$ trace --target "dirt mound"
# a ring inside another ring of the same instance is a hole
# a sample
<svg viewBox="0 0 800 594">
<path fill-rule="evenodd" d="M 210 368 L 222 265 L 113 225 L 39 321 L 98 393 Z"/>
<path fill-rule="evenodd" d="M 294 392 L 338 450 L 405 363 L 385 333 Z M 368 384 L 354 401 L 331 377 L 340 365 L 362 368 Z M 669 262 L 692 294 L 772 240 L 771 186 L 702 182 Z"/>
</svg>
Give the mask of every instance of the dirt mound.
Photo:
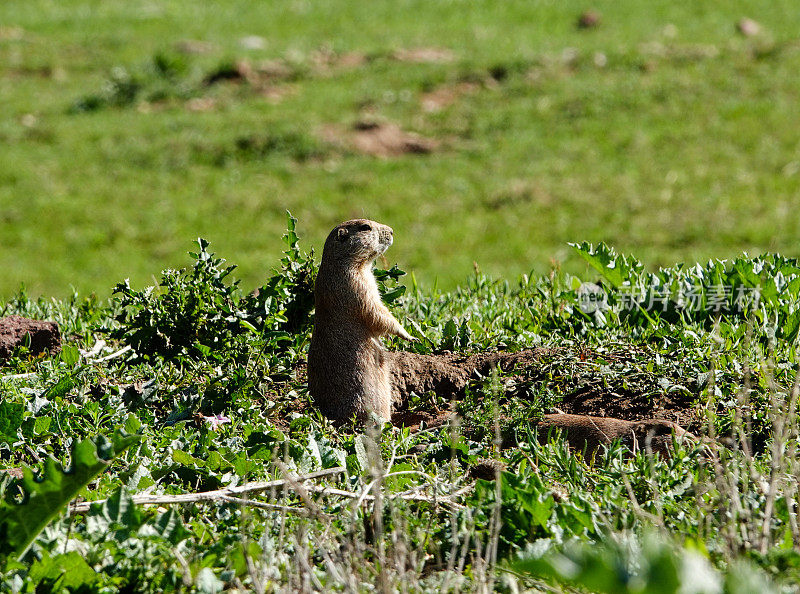
<svg viewBox="0 0 800 594">
<path fill-rule="evenodd" d="M 461 395 L 471 380 L 490 374 L 493 368 L 497 366 L 503 371 L 510 371 L 516 368 L 524 368 L 536 365 L 542 355 L 551 351 L 545 349 L 532 349 L 515 352 L 493 352 L 468 355 L 453 353 L 434 355 L 423 355 L 402 351 L 386 353 L 392 362 L 392 382 L 394 391 L 400 395 L 401 405 L 406 402 L 411 392 L 422 394 L 433 390 L 439 396 L 451 397 Z"/>
<path fill-rule="evenodd" d="M 606 445 L 618 439 L 632 451 L 647 448 L 663 454 L 668 453 L 672 445 L 673 436 L 694 439 L 692 435 L 673 422 L 660 419 L 654 419 L 638 421 L 628 421 L 615 418 L 582 415 L 562 414 L 545 415 L 537 424 L 539 441 L 546 441 L 551 430 L 559 430 L 573 449 L 593 453 L 602 445 Z"/>
<path fill-rule="evenodd" d="M 209 86 L 223 81 L 236 82 L 246 82 L 254 86 L 258 86 L 279 81 L 290 80 L 297 75 L 295 69 L 289 64 L 282 60 L 266 60 L 254 65 L 248 60 L 242 59 L 230 64 L 223 65 L 208 74 L 204 79 L 204 83 Z"/>
<path fill-rule="evenodd" d="M 542 356 L 550 353 L 551 349 L 531 349 L 515 352 L 500 352 L 480 353 L 468 355 L 456 353 L 425 355 L 402 351 L 390 352 L 386 353 L 391 365 L 393 391 L 400 396 L 395 404 L 392 420 L 395 425 L 403 425 L 415 431 L 423 423 L 429 427 L 442 425 L 454 416 L 451 410 L 436 409 L 408 411 L 408 401 L 412 393 L 419 395 L 432 392 L 449 400 L 462 397 L 469 382 L 490 374 L 495 366 L 506 373 L 515 369 L 527 369 L 535 367 Z"/>
<path fill-rule="evenodd" d="M 633 391 L 621 394 L 611 392 L 602 388 L 599 381 L 584 385 L 574 392 L 565 397 L 559 405 L 559 409 L 572 414 L 605 416 L 628 420 L 637 420 L 651 418 L 659 418 L 673 421 L 685 426 L 691 426 L 695 420 L 695 412 L 690 398 L 684 393 L 665 394 L 654 396 Z"/>
<path fill-rule="evenodd" d="M 322 130 L 322 135 L 325 141 L 345 147 L 360 153 L 385 158 L 396 157 L 406 154 L 427 154 L 439 148 L 439 142 L 412 132 L 403 131 L 400 127 L 393 123 L 383 123 L 367 121 L 359 121 L 351 129 L 345 130 L 337 126 L 329 126 Z"/>
<path fill-rule="evenodd" d="M 0 318 L 0 360 L 8 359 L 16 348 L 30 341 L 29 350 L 35 354 L 47 352 L 53 355 L 61 351 L 61 337 L 58 325 L 54 322 L 27 319 L 17 315 Z"/>
<path fill-rule="evenodd" d="M 537 425 L 544 429 L 555 428 L 562 429 L 573 447 L 594 449 L 617 438 L 630 447 L 639 447 L 648 442 L 655 451 L 664 450 L 671 442 L 673 432 L 683 436 L 685 427 L 691 427 L 695 422 L 694 395 L 684 390 L 653 390 L 651 384 L 656 378 L 630 378 L 622 374 L 618 385 L 586 364 L 591 359 L 600 357 L 625 366 L 633 356 L 629 350 L 601 354 L 586 350 L 576 351 L 565 349 L 532 349 L 514 353 L 500 352 L 467 355 L 455 353 L 436 355 L 421 355 L 402 351 L 386 353 L 392 362 L 392 386 L 401 399 L 396 404 L 392 422 L 414 428 L 424 422 L 428 426 L 441 425 L 453 416 L 450 410 L 408 411 L 408 402 L 411 392 L 420 395 L 431 392 L 448 400 L 462 396 L 470 381 L 489 375 L 495 365 L 516 380 L 518 386 L 552 380 L 560 384 L 570 382 L 558 407 L 559 414 L 546 415 Z M 575 371 L 572 365 L 584 371 Z"/>
<path fill-rule="evenodd" d="M 592 29 L 598 27 L 600 24 L 602 19 L 601 15 L 597 11 L 589 10 L 580 14 L 576 22 L 577 29 Z"/>
</svg>

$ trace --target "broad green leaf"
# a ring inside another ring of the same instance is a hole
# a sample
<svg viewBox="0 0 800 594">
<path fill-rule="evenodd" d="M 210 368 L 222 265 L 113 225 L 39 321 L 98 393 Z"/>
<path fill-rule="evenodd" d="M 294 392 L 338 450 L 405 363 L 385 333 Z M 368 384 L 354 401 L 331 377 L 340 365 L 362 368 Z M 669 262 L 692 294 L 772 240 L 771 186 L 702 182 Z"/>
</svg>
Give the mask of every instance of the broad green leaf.
<svg viewBox="0 0 800 594">
<path fill-rule="evenodd" d="M 136 508 L 131 496 L 124 488 L 119 488 L 108 498 L 104 501 L 100 507 L 101 514 L 110 524 L 114 524 L 126 527 L 130 527 L 137 519 Z"/>
<path fill-rule="evenodd" d="M 382 297 L 383 301 L 387 303 L 391 303 L 400 297 L 405 293 L 406 289 L 405 285 L 401 285 L 383 294 Z"/>
<path fill-rule="evenodd" d="M 582 258 L 600 273 L 613 287 L 618 288 L 633 275 L 637 275 L 644 269 L 643 265 L 634 258 L 630 257 L 630 264 L 625 256 L 619 255 L 611 248 L 602 243 L 594 247 L 586 242 L 579 244 L 570 244 Z"/>
<path fill-rule="evenodd" d="M 356 456 L 362 473 L 367 473 L 371 466 L 368 454 L 368 449 L 371 441 L 367 436 L 360 434 L 355 437 L 354 444 Z"/>
<path fill-rule="evenodd" d="M 73 442 L 70 470 L 66 471 L 52 456 L 46 459 L 41 477 L 34 478 L 32 471 L 27 468 L 23 469 L 23 477 L 19 483 L 24 495 L 22 503 L 0 502 L 0 554 L 15 554 L 21 558 L 44 527 L 63 510 L 68 503 L 91 481 L 106 468 L 116 456 L 139 440 L 139 436 L 124 435 L 118 432 L 111 441 L 100 435 L 94 442 L 90 439 Z"/>
<path fill-rule="evenodd" d="M 34 435 L 38 436 L 48 431 L 52 422 L 52 417 L 46 416 L 48 417 L 37 417 L 34 423 Z"/>
<path fill-rule="evenodd" d="M 782 328 L 781 335 L 788 342 L 792 342 L 797 338 L 800 327 L 800 308 L 788 316 L 788 317 Z"/>
<path fill-rule="evenodd" d="M 147 528 L 151 531 L 153 535 L 165 540 L 176 546 L 192 534 L 185 529 L 179 513 L 177 512 L 175 507 L 171 507 L 169 510 L 159 515 L 152 524 L 147 524 L 141 528 Z"/>
<path fill-rule="evenodd" d="M 61 360 L 69 367 L 75 366 L 80 360 L 80 352 L 78 348 L 74 345 L 70 344 L 63 344 L 62 349 L 60 355 Z"/>
<path fill-rule="evenodd" d="M 139 432 L 142 426 L 141 422 L 135 414 L 129 413 L 125 421 L 123 428 L 127 434 L 135 434 Z"/>
<path fill-rule="evenodd" d="M 172 459 L 177 463 L 186 466 L 193 466 L 204 467 L 205 463 L 204 461 L 195 457 L 188 453 L 178 449 L 172 451 Z"/>
<path fill-rule="evenodd" d="M 78 552 L 73 551 L 51 557 L 46 554 L 31 566 L 29 577 L 33 583 L 44 586 L 48 585 L 48 591 L 91 591 L 91 587 L 97 582 L 98 576 L 94 569 L 92 569 Z"/>
<path fill-rule="evenodd" d="M 22 425 L 24 416 L 25 408 L 24 404 L 0 401 L 0 442 L 4 441 L 8 443 L 13 443 L 17 441 L 17 431 Z"/>
<path fill-rule="evenodd" d="M 58 380 L 57 383 L 47 390 L 46 397 L 51 400 L 58 397 L 62 397 L 68 393 L 77 383 L 75 379 L 72 375 L 65 375 Z"/>
</svg>

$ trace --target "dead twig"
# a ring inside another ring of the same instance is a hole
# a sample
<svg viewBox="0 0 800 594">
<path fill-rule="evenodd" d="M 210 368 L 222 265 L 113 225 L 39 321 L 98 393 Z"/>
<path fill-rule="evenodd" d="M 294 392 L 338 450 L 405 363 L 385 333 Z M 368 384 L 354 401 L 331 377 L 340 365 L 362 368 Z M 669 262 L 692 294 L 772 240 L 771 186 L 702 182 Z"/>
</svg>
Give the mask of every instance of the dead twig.
<svg viewBox="0 0 800 594">
<path fill-rule="evenodd" d="M 259 501 L 255 500 L 229 496 L 221 496 L 219 500 L 231 503 L 236 503 L 241 505 L 274 511 L 292 513 L 304 516 L 308 516 L 312 514 L 308 509 L 299 507 L 287 506 Z"/>
<path fill-rule="evenodd" d="M 139 494 L 132 497 L 134 503 L 140 505 L 168 505 L 220 500 L 229 497 L 234 497 L 244 494 L 258 493 L 276 487 L 291 485 L 296 485 L 303 481 L 311 480 L 335 474 L 345 473 L 345 468 L 337 467 L 299 476 L 287 476 L 287 478 L 270 481 L 259 481 L 212 491 L 174 495 L 159 495 Z M 87 513 L 93 504 L 102 504 L 105 500 L 69 504 L 69 511 L 70 515 Z"/>
</svg>

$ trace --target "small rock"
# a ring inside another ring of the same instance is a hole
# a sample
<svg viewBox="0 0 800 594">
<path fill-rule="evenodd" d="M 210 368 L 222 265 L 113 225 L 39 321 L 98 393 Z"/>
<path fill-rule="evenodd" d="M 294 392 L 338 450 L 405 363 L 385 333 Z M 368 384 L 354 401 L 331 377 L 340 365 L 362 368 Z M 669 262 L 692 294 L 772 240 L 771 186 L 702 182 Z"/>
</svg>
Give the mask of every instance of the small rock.
<svg viewBox="0 0 800 594">
<path fill-rule="evenodd" d="M 761 30 L 761 27 L 759 23 L 749 18 L 742 18 L 737 22 L 736 27 L 737 31 L 742 35 L 746 37 L 751 37 L 759 34 Z"/>
<path fill-rule="evenodd" d="M 608 62 L 607 55 L 601 52 L 596 52 L 593 57 L 593 61 L 596 67 L 601 68 L 605 67 Z"/>
<path fill-rule="evenodd" d="M 48 352 L 53 355 L 61 351 L 61 336 L 57 323 L 50 321 L 31 320 L 17 315 L 13 315 L 0 319 L 0 361 L 9 358 L 15 349 L 20 346 L 26 341 L 26 337 L 30 335 L 30 342 L 29 351 L 35 354 Z"/>
<path fill-rule="evenodd" d="M 595 28 L 600 25 L 601 19 L 601 15 L 595 11 L 590 10 L 582 13 L 579 17 L 576 24 L 578 28 L 583 29 L 588 29 Z"/>
</svg>

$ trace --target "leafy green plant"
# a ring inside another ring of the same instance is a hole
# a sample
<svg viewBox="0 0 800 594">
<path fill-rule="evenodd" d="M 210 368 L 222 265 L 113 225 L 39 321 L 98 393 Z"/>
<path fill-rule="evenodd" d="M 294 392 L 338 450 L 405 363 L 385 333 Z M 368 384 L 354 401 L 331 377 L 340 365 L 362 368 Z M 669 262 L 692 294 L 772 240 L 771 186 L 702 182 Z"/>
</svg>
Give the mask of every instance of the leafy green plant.
<svg viewBox="0 0 800 594">
<path fill-rule="evenodd" d="M 229 283 L 226 279 L 236 266 L 224 266 L 224 261 L 208 251 L 208 242 L 201 238 L 197 240 L 198 252 L 189 254 L 196 260 L 191 269 L 163 271 L 159 290 L 151 286 L 139 292 L 131 288 L 127 279 L 114 288 L 114 295 L 119 295 L 120 312 L 116 317 L 119 327 L 112 332 L 112 336 L 132 346 L 137 353 L 144 357 L 160 357 L 168 359 L 181 355 L 201 357 L 228 347 L 234 335 L 240 332 L 242 316 L 238 307 L 237 282 Z"/>
<path fill-rule="evenodd" d="M 738 579 L 792 581 L 800 568 L 793 514 L 796 480 L 795 351 L 790 339 L 795 274 L 793 262 L 776 255 L 648 272 L 639 261 L 603 246 L 585 247 L 589 259 L 611 278 L 600 280 L 605 297 L 592 314 L 580 310 L 587 284 L 559 272 L 514 283 L 477 273 L 455 292 L 405 290 L 398 266 L 375 271 L 382 297 L 426 340 L 414 345 L 417 352 L 540 349 L 531 367 L 476 377 L 458 403 L 427 393 L 411 397 L 407 424 L 364 436 L 357 427 L 332 427 L 310 406 L 303 363 L 311 332 L 315 262 L 300 249 L 296 220 L 289 214 L 281 264 L 254 294 L 242 294 L 231 265 L 216 257 L 202 240 L 186 270 L 164 272 L 162 285 L 137 292 L 122 282 L 111 304 L 75 298 L 62 302 L 15 297 L 4 309 L 58 320 L 71 336 L 61 356 L 48 358 L 13 357 L 6 365 L 0 409 L 0 460 L 11 473 L 35 460 L 61 456 L 99 426 L 143 433 L 141 445 L 120 471 L 95 475 L 91 498 L 105 498 L 80 516 L 50 520 L 35 540 L 35 553 L 0 562 L 0 589 L 125 589 L 148 592 L 186 588 L 207 591 L 293 587 L 309 578 L 318 591 L 338 587 L 347 575 L 353 589 L 373 587 L 378 574 L 389 590 L 451 591 L 456 580 L 466 589 L 498 589 L 497 577 L 519 557 L 546 564 L 519 568 L 502 579 L 596 590 L 645 591 L 671 588 L 693 561 L 676 547 L 644 553 L 644 561 L 623 551 L 601 552 L 601 542 L 633 543 L 654 526 L 695 546 L 722 587 Z M 635 418 L 663 403 L 686 418 L 692 433 L 722 435 L 731 449 L 718 447 L 712 439 L 677 446 L 670 458 L 633 454 L 617 443 L 587 459 L 556 438 L 544 444 L 534 430 L 535 419 L 560 407 L 592 406 L 601 394 L 603 415 Z M 702 278 L 706 288 L 722 282 L 762 288 L 762 300 L 740 313 L 728 305 L 706 317 L 669 299 L 666 311 L 628 310 L 621 301 L 629 286 L 654 295 L 668 287 L 686 286 Z M 336 467 L 343 472 L 241 498 L 208 501 L 200 491 Z M 132 504 L 132 496 L 145 489 L 155 495 L 183 494 L 195 503 L 161 513 Z M 13 478 L 0 480 L 10 506 L 21 498 Z M 445 425 L 429 426 L 427 420 L 451 409 L 456 413 Z M 132 358 L 109 339 L 109 332 L 139 354 Z M 593 543 L 589 553 L 574 552 L 572 543 Z M 689 417 L 695 407 L 706 413 L 702 418 Z"/>
<path fill-rule="evenodd" d="M 19 484 L 22 494 L 22 502 L 11 501 L 14 492 L 7 492 L 5 500 L 0 503 L 0 554 L 14 554 L 21 558 L 26 552 L 42 529 L 57 516 L 76 495 L 126 449 L 138 441 L 139 437 L 116 433 L 111 440 L 101 436 L 93 440 L 77 441 L 73 444 L 70 470 L 64 471 L 60 464 L 52 458 L 46 458 L 41 476 L 35 479 L 30 469 L 23 469 L 23 477 Z"/>
<path fill-rule="evenodd" d="M 317 272 L 313 250 L 309 253 L 302 252 L 299 247 L 299 240 L 296 230 L 297 219 L 287 212 L 287 231 L 283 238 L 286 245 L 281 262 L 281 268 L 275 271 L 268 281 L 247 298 L 245 305 L 250 320 L 270 331 L 279 331 L 296 334 L 308 329 L 314 304 L 314 282 Z"/>
<path fill-rule="evenodd" d="M 153 55 L 152 59 L 143 66 L 132 71 L 127 67 L 119 65 L 113 67 L 98 92 L 88 94 L 76 100 L 70 108 L 70 113 L 93 112 L 108 108 L 126 108 L 136 104 L 139 100 L 160 101 L 172 98 L 184 99 L 196 94 L 199 81 L 192 81 L 188 62 L 183 55 L 161 51 Z"/>
<path fill-rule="evenodd" d="M 752 315 L 758 324 L 771 329 L 775 335 L 790 343 L 797 338 L 800 327 L 800 265 L 797 260 L 773 254 L 751 257 L 744 255 L 729 261 L 712 260 L 704 265 L 698 264 L 689 267 L 682 265 L 647 272 L 643 264 L 632 256 L 617 254 L 615 250 L 601 243 L 595 246 L 586 242 L 579 244 L 571 244 L 578 254 L 596 270 L 609 285 L 607 316 L 613 311 L 620 319 L 632 325 L 654 326 L 656 320 L 698 322 L 711 324 L 720 319 L 747 319 Z M 573 292 L 571 297 L 577 301 L 579 296 Z"/>
<path fill-rule="evenodd" d="M 84 96 L 75 102 L 70 111 L 75 113 L 80 112 L 89 112 L 108 107 L 125 107 L 134 103 L 142 90 L 143 84 L 138 76 L 132 75 L 125 67 L 117 66 L 112 69 L 108 77 L 104 82 L 100 92 Z"/>
<path fill-rule="evenodd" d="M 308 328 L 313 307 L 313 284 L 316 273 L 313 255 L 300 252 L 295 230 L 296 220 L 288 213 L 288 229 L 285 239 L 287 246 L 280 269 L 269 278 L 268 282 L 249 295 L 243 296 L 238 288 L 239 280 L 228 280 L 235 266 L 225 266 L 225 261 L 208 251 L 208 241 L 197 239 L 198 252 L 189 254 L 196 260 L 190 269 L 163 271 L 159 289 L 151 287 L 138 291 L 131 288 L 127 280 L 118 284 L 114 290 L 120 310 L 116 317 L 118 325 L 111 335 L 129 344 L 144 358 L 158 357 L 170 360 L 183 355 L 194 359 L 211 358 L 226 358 L 225 352 L 234 353 L 240 349 L 235 343 L 248 335 L 266 337 L 274 348 L 280 348 L 279 344 L 291 340 L 288 336 Z"/>
<path fill-rule="evenodd" d="M 540 557 L 527 557 L 511 563 L 510 568 L 521 575 L 540 578 L 565 586 L 606 594 L 676 594 L 680 592 L 743 594 L 754 592 L 777 592 L 778 590 L 765 575 L 746 561 L 737 562 L 727 574 L 722 574 L 712 567 L 707 557 L 696 549 L 676 547 L 665 537 L 649 532 L 641 540 L 629 535 L 617 540 L 607 540 L 600 545 L 571 542 L 561 551 L 550 551 Z"/>
</svg>

